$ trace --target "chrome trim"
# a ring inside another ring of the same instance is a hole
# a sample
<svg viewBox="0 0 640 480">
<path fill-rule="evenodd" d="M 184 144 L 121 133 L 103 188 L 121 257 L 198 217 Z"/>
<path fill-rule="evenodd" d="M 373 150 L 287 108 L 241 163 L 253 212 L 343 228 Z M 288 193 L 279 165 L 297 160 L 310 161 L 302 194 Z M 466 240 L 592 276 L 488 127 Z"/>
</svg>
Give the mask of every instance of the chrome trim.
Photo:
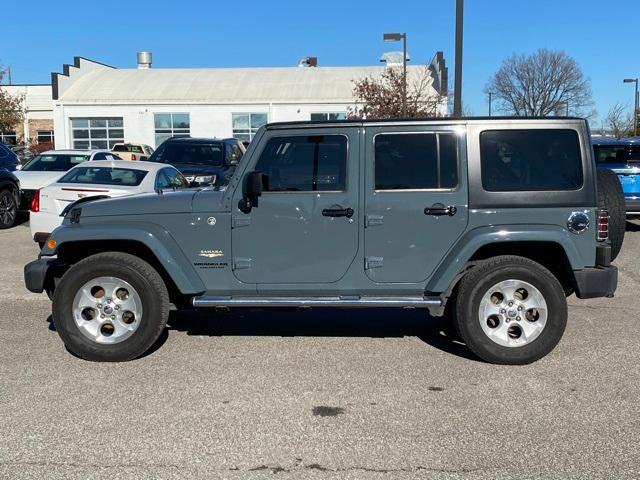
<svg viewBox="0 0 640 480">
<path fill-rule="evenodd" d="M 439 307 L 443 305 L 440 297 L 368 297 L 346 296 L 316 297 L 236 297 L 214 296 L 199 296 L 192 298 L 192 306 L 197 307 L 209 308 L 222 307 L 347 307 L 414 307 L 418 308 Z"/>
</svg>

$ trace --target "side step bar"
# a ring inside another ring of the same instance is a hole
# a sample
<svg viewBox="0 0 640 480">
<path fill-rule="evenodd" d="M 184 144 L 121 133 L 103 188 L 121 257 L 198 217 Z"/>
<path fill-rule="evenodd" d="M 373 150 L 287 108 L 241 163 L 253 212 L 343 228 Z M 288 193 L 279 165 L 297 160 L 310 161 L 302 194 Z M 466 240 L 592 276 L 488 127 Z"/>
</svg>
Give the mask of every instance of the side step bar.
<svg viewBox="0 0 640 480">
<path fill-rule="evenodd" d="M 405 307 L 420 308 L 439 307 L 443 305 L 440 297 L 369 297 L 347 296 L 323 297 L 237 297 L 215 296 L 200 296 L 192 298 L 192 306 L 203 308 L 230 307 L 350 307 L 354 308 L 363 307 L 393 307 L 400 308 Z"/>
</svg>

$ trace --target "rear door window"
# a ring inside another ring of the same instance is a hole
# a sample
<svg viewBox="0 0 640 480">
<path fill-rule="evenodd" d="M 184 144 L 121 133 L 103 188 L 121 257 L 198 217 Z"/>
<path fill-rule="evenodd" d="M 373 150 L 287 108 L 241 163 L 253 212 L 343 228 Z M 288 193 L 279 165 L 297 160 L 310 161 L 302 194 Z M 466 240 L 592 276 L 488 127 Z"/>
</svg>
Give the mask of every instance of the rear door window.
<svg viewBox="0 0 640 480">
<path fill-rule="evenodd" d="M 413 190 L 452 189 L 458 186 L 458 172 L 457 147 L 455 133 L 422 133 L 380 134 L 375 136 L 375 190 Z"/>
<path fill-rule="evenodd" d="M 579 137 L 575 130 L 555 129 L 525 129 L 521 130 L 489 130 L 481 132 L 480 139 L 481 171 L 483 188 L 487 191 L 494 192 L 529 191 L 556 191 L 581 189 L 583 182 L 583 176 Z"/>
</svg>

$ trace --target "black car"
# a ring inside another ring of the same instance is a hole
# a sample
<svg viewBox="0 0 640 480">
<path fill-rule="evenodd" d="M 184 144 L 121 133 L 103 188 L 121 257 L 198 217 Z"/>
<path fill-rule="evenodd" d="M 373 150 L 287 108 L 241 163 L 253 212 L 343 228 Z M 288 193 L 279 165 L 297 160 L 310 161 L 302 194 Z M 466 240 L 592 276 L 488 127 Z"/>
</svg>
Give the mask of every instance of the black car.
<svg viewBox="0 0 640 480">
<path fill-rule="evenodd" d="M 232 173 L 245 152 L 244 146 L 240 141 L 233 138 L 224 139 L 184 137 L 180 138 L 171 138 L 162 143 L 147 161 L 170 164 L 179 170 L 189 181 L 204 185 L 222 186 Z"/>
<path fill-rule="evenodd" d="M 4 229 L 9 228 L 15 224 L 17 215 L 19 196 L 19 180 L 10 172 L 4 168 L 0 168 L 0 229 Z"/>
<path fill-rule="evenodd" d="M 12 151 L 10 147 L 1 142 L 0 143 L 0 169 L 5 169 L 9 171 L 15 171 L 21 163 L 17 155 Z"/>
</svg>

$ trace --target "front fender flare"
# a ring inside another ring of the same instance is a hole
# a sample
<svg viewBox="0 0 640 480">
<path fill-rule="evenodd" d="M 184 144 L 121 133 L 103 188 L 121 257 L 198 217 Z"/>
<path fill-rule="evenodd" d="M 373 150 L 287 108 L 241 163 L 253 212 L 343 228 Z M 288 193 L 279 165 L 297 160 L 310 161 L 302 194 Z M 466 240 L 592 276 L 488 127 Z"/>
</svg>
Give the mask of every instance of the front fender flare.
<svg viewBox="0 0 640 480">
<path fill-rule="evenodd" d="M 141 222 L 122 222 L 118 223 L 85 224 L 69 226 L 63 225 L 55 229 L 50 237 L 57 242 L 57 250 L 66 243 L 93 241 L 132 241 L 141 243 L 149 249 L 164 268 L 182 294 L 194 294 L 204 292 L 206 288 L 190 262 L 173 237 L 164 229 L 156 224 Z M 46 245 L 42 251 L 41 256 L 55 255 L 55 251 L 49 249 Z"/>
</svg>

